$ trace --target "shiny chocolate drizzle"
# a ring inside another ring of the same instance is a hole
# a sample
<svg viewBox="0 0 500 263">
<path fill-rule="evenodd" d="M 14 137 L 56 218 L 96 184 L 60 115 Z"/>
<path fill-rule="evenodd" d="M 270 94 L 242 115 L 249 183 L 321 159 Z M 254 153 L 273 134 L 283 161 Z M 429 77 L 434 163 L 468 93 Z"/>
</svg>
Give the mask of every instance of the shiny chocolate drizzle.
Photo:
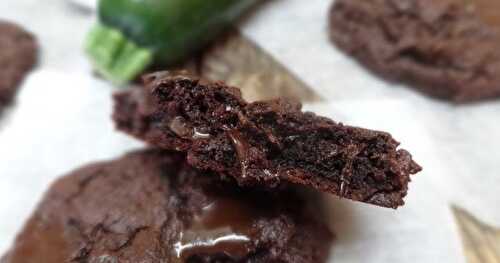
<svg viewBox="0 0 500 263">
<path fill-rule="evenodd" d="M 238 196 L 222 194 L 218 193 L 211 201 L 208 205 L 204 206 L 199 214 L 195 216 L 192 223 L 189 228 L 182 232 L 179 236 L 179 241 L 174 245 L 175 255 L 173 262 L 177 263 L 184 262 L 196 255 L 223 256 L 236 260 L 242 259 L 252 251 L 255 245 L 253 241 L 258 233 L 255 224 L 258 219 L 271 215 L 272 213 L 269 205 L 258 202 L 255 200 Z"/>
<path fill-rule="evenodd" d="M 208 139 L 210 138 L 210 134 L 205 132 L 201 131 L 201 129 L 195 128 L 194 127 L 193 134 L 192 138 L 195 139 Z"/>
<path fill-rule="evenodd" d="M 227 133 L 232 142 L 237 154 L 238 158 L 240 161 L 240 163 L 242 178 L 246 178 L 247 176 L 247 172 L 249 165 L 248 151 L 250 146 L 249 145 L 247 141 L 245 140 L 240 132 L 236 130 L 231 130 L 227 132 Z"/>
<path fill-rule="evenodd" d="M 204 132 L 200 129 L 196 127 L 193 128 L 189 122 L 184 118 L 182 116 L 178 116 L 174 118 L 168 123 L 168 128 L 179 137 L 185 139 L 208 139 L 210 138 L 210 134 L 206 132 Z"/>
</svg>

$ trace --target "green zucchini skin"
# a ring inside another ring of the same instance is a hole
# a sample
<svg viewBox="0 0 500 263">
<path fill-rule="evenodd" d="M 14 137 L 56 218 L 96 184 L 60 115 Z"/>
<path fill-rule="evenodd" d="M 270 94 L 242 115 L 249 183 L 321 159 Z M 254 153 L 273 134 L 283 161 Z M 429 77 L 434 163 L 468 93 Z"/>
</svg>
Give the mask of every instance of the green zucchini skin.
<svg viewBox="0 0 500 263">
<path fill-rule="evenodd" d="M 99 5 L 99 18 L 102 24 L 119 30 L 128 38 L 142 48 L 152 50 L 155 64 L 167 66 L 177 63 L 185 59 L 190 55 L 208 44 L 213 40 L 241 15 L 260 0 L 100 0 Z"/>
</svg>

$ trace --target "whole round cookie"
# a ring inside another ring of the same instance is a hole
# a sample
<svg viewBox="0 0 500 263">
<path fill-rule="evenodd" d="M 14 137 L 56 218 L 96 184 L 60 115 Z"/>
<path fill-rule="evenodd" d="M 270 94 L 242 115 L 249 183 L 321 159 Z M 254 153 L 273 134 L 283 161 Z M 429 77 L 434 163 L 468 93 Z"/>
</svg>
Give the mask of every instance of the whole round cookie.
<svg viewBox="0 0 500 263">
<path fill-rule="evenodd" d="M 37 51 L 38 49 L 36 40 L 34 36 L 17 25 L 4 21 L 0 21 L 0 96 L 0 109 L 11 102 L 15 94 L 17 89 L 27 72 L 35 65 L 37 58 Z"/>
<path fill-rule="evenodd" d="M 360 0 L 337 0 L 332 7 L 329 18 L 331 39 L 337 46 L 357 59 L 363 64 L 375 72 L 390 80 L 408 83 L 428 95 L 457 102 L 468 102 L 492 98 L 500 96 L 500 50 L 497 46 L 500 42 L 500 1 L 490 0 Z"/>
</svg>

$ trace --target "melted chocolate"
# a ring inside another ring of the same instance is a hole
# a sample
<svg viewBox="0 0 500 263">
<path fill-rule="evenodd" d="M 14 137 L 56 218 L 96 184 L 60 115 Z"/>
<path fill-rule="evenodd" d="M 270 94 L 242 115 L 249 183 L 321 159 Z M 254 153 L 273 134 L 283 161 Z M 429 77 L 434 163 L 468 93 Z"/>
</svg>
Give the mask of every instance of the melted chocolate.
<svg viewBox="0 0 500 263">
<path fill-rule="evenodd" d="M 169 122 L 169 129 L 173 132 L 179 137 L 185 139 L 208 139 L 210 138 L 210 134 L 206 132 L 204 132 L 198 128 L 197 127 L 193 128 L 186 120 L 186 119 L 180 116 L 178 116 L 174 118 Z"/>
<path fill-rule="evenodd" d="M 341 178 L 341 183 L 340 187 L 339 196 L 342 197 L 346 196 L 348 192 L 348 182 L 346 182 L 344 178 Z"/>
<path fill-rule="evenodd" d="M 247 200 L 247 198 L 233 194 L 229 195 L 228 194 L 214 196 L 212 202 L 203 208 L 200 214 L 196 216 L 189 229 L 180 234 L 180 239 L 175 246 L 175 253 L 176 257 L 173 262 L 184 262 L 195 255 L 219 255 L 229 257 L 235 260 L 243 259 L 249 253 L 254 245 L 253 241 L 256 240 L 257 229 L 254 226 L 255 222 L 260 218 L 271 216 L 272 209 L 262 201 L 256 200 Z"/>
<path fill-rule="evenodd" d="M 232 130 L 227 132 L 232 141 L 240 162 L 241 172 L 242 178 L 248 177 L 247 176 L 247 170 L 249 165 L 248 156 L 248 152 L 249 146 L 248 142 L 244 139 L 240 132 L 236 130 Z"/>
<path fill-rule="evenodd" d="M 192 139 L 206 139 L 210 138 L 210 134 L 208 133 L 203 132 L 198 129 L 199 128 L 194 128 L 194 133 L 192 137 L 194 138 Z"/>
</svg>

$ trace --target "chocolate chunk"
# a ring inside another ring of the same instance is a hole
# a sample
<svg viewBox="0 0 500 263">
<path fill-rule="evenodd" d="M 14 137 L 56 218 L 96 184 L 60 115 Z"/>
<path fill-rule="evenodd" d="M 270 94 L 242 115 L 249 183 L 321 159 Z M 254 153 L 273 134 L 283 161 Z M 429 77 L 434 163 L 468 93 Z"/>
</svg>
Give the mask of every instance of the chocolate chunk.
<svg viewBox="0 0 500 263">
<path fill-rule="evenodd" d="M 399 144 L 387 133 L 347 126 L 309 112 L 302 112 L 300 103 L 282 100 L 248 103 L 242 99 L 239 91 L 220 82 L 209 83 L 183 73 L 163 73 L 160 77 L 146 84 L 141 91 L 127 91 L 116 94 L 114 118 L 117 128 L 155 146 L 170 150 L 187 152 L 188 163 L 199 169 L 214 171 L 224 177 L 233 177 L 242 185 L 259 185 L 276 186 L 283 182 L 289 182 L 305 185 L 349 199 L 395 208 L 404 204 L 403 199 L 407 192 L 410 175 L 417 173 L 421 169 L 413 160 L 407 151 L 397 149 Z M 170 128 L 172 121 L 182 118 L 182 127 L 203 131 L 206 136 L 184 136 L 192 132 Z"/>
<path fill-rule="evenodd" d="M 0 63 L 1 67 L 0 74 L 0 111 L 11 102 L 18 88 L 26 73 L 33 67 L 36 62 L 38 47 L 34 36 L 18 26 L 11 23 L 0 20 Z"/>
<path fill-rule="evenodd" d="M 330 35 L 332 40 L 338 47 L 354 57 L 363 64 L 388 80 L 407 83 L 424 93 L 439 98 L 459 102 L 469 102 L 500 97 L 500 51 L 497 46 L 500 41 L 500 3 L 494 0 L 375 0 L 371 1 L 357 0 L 336 0 L 330 12 Z"/>
<path fill-rule="evenodd" d="M 183 232 L 181 238 L 175 245 L 176 253 L 179 259 L 186 260 L 195 255 L 206 254 L 215 254 L 223 252 L 228 256 L 235 259 L 241 260 L 253 250 L 252 240 L 258 239 L 254 226 L 259 218 L 268 218 L 277 217 L 276 207 L 270 205 L 263 200 L 247 200 L 243 200 L 237 196 L 218 193 L 212 202 L 204 207 L 199 215 L 195 216 L 191 226 L 187 230 Z"/>
<path fill-rule="evenodd" d="M 125 262 L 214 262 L 325 262 L 333 238 L 326 227 L 310 216 L 304 208 L 305 204 L 293 190 L 285 187 L 272 192 L 254 188 L 240 188 L 232 181 L 221 181 L 216 177 L 197 171 L 186 164 L 184 155 L 154 150 L 146 150 L 129 154 L 117 160 L 95 164 L 82 168 L 57 181 L 51 188 L 16 240 L 11 250 L 0 262 L 5 263 L 21 263 L 32 262 L 43 263 L 66 262 L 112 263 Z"/>
</svg>

